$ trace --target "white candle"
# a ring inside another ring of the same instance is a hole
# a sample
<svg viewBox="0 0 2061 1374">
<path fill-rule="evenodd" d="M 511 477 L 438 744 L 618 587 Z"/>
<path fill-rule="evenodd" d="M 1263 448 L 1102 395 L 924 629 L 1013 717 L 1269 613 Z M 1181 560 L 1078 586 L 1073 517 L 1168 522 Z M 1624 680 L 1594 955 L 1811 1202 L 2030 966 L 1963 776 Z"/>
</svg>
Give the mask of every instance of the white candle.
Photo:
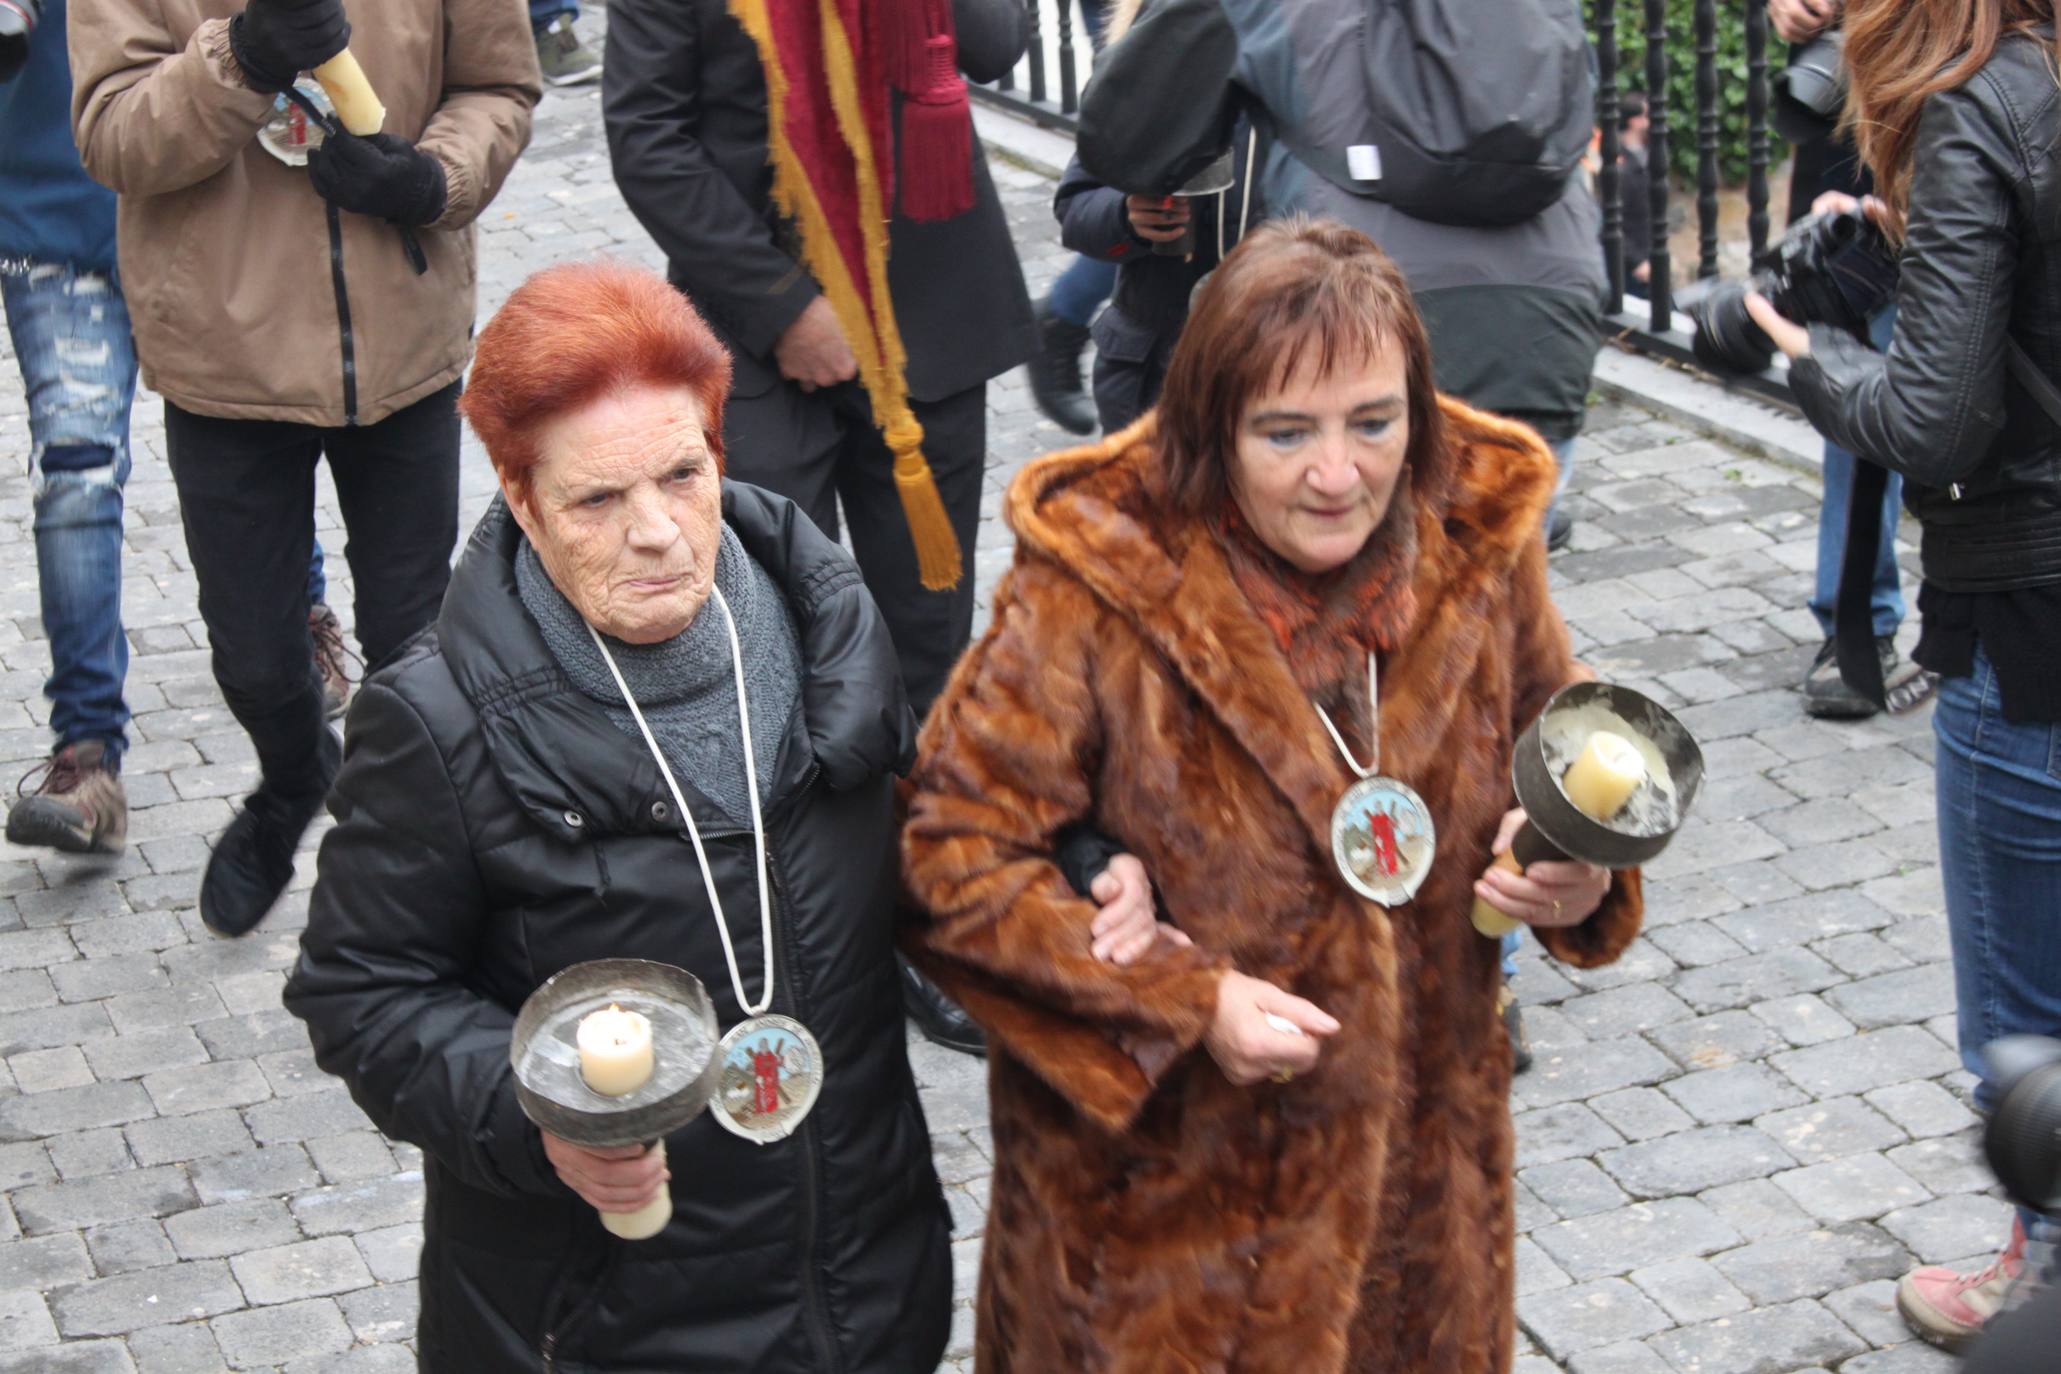
<svg viewBox="0 0 2061 1374">
<path fill-rule="evenodd" d="M 605 1010 L 593 1012 L 580 1021 L 575 1034 L 583 1078 L 592 1089 L 604 1095 L 621 1096 L 635 1091 L 650 1078 L 655 1063 L 649 1022 L 643 1015 L 612 1005 Z"/>
<path fill-rule="evenodd" d="M 1563 789 L 1569 800 L 1592 819 L 1607 822 L 1618 814 L 1647 775 L 1646 763 L 1635 746 L 1619 734 L 1600 730 L 1593 733 L 1579 756 L 1563 777 Z"/>
<path fill-rule="evenodd" d="M 659 1191 L 650 1202 L 632 1213 L 599 1212 L 603 1227 L 618 1237 L 629 1240 L 642 1240 L 657 1234 L 670 1221 L 673 1211 L 669 1182 L 662 1182 Z M 665 1157 L 665 1144 L 662 1139 L 651 1146 L 663 1164 Z"/>
</svg>

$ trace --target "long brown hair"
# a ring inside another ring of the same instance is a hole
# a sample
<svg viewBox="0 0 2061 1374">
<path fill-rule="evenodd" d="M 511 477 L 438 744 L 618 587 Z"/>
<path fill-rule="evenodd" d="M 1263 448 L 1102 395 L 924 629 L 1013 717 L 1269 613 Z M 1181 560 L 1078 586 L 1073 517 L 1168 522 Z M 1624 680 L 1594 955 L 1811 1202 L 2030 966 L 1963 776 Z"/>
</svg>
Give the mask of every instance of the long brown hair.
<svg viewBox="0 0 2061 1374">
<path fill-rule="evenodd" d="M 1246 236 L 1197 291 L 1191 313 L 1172 354 L 1158 411 L 1161 469 L 1169 504 L 1183 513 L 1207 518 L 1226 510 L 1231 499 L 1230 473 L 1237 429 L 1249 404 L 1280 379 L 1293 375 L 1305 356 L 1317 360 L 1320 374 L 1369 361 L 1384 347 L 1400 348 L 1404 356 L 1410 430 L 1406 460 L 1410 492 L 1422 506 L 1439 507 L 1450 489 L 1452 470 L 1424 327 L 1402 272 L 1367 236 L 1334 220 L 1317 220 L 1295 215 L 1266 223 Z"/>
<path fill-rule="evenodd" d="M 1921 108 L 1928 96 L 1963 85 L 1989 61 L 2001 36 L 2055 21 L 2056 0 L 1847 0 L 1843 23 L 1850 92 L 1841 126 L 1853 135 L 1858 150 L 1873 175 L 1877 194 L 1890 205 L 1900 226 L 1907 205 L 1912 158 Z"/>
</svg>

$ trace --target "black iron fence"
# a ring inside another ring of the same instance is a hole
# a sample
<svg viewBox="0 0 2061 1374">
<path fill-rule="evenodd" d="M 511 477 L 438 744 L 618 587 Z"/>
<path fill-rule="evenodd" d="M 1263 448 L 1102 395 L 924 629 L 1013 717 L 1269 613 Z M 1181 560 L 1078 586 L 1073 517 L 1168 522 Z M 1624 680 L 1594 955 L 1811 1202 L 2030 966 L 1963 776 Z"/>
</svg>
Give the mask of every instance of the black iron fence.
<svg viewBox="0 0 2061 1374">
<path fill-rule="evenodd" d="M 1625 24 L 1643 33 L 1644 69 L 1628 84 L 1620 59 L 1618 0 L 1589 0 L 1597 59 L 1600 159 L 1598 191 L 1603 213 L 1602 245 L 1608 280 L 1607 325 L 1614 334 L 1638 349 L 1680 359 L 1690 358 L 1688 323 L 1675 307 L 1701 296 L 1699 282 L 1719 272 L 1720 104 L 1742 79 L 1742 73 L 1719 66 L 1717 0 L 1695 0 L 1693 10 L 1694 109 L 1671 111 L 1670 0 L 1643 0 Z M 975 97 L 1065 132 L 1076 128 L 1079 90 L 1088 73 L 1103 6 L 1092 0 L 1027 0 L 1033 35 L 1026 56 L 1010 76 L 991 86 L 974 88 Z M 1770 164 L 1768 26 L 1764 0 L 1742 0 L 1745 39 L 1746 179 L 1748 248 L 1756 263 L 1766 249 L 1770 230 L 1768 169 Z M 1628 301 L 1621 198 L 1619 100 L 1630 83 L 1647 93 L 1650 124 L 1646 154 L 1652 235 L 1645 302 Z M 1693 271 L 1678 288 L 1670 245 L 1670 143 L 1679 124 L 1695 139 L 1697 251 Z M 1734 382 L 1771 395 L 1787 395 L 1779 373 Z"/>
</svg>

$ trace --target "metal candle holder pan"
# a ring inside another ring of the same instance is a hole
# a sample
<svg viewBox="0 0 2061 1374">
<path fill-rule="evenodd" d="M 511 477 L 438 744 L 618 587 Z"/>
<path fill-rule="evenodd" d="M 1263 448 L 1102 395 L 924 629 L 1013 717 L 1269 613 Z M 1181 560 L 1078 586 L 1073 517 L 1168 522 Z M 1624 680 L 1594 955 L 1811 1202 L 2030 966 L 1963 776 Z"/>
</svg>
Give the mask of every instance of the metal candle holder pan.
<svg viewBox="0 0 2061 1374">
<path fill-rule="evenodd" d="M 629 1145 L 658 1140 L 692 1120 L 713 1097 L 720 1079 L 719 1033 L 712 1003 L 702 983 L 687 971 L 665 963 L 632 959 L 603 959 L 570 966 L 544 982 L 526 1000 L 515 1022 L 510 1053 L 520 1105 L 535 1125 L 575 1144 L 596 1148 Z M 650 1020 L 655 1055 L 652 1077 L 636 1091 L 615 1098 L 595 1091 L 583 1079 L 575 1035 L 581 1019 L 613 1004 Z"/>
<path fill-rule="evenodd" d="M 1562 854 L 1613 869 L 1633 867 L 1650 860 L 1664 850 L 1695 802 L 1703 780 L 1704 762 L 1698 744 L 1677 718 L 1650 698 L 1628 688 L 1600 682 L 1584 682 L 1562 688 L 1516 742 L 1512 785 L 1537 834 Z M 1656 833 L 1633 833 L 1593 819 L 1567 799 L 1560 776 L 1546 756 L 1542 729 L 1556 714 L 1598 705 L 1622 721 L 1626 729 L 1652 743 L 1665 763 L 1676 798 L 1675 825 Z M 1525 865 L 1556 855 L 1519 852 L 1517 856 Z"/>
</svg>

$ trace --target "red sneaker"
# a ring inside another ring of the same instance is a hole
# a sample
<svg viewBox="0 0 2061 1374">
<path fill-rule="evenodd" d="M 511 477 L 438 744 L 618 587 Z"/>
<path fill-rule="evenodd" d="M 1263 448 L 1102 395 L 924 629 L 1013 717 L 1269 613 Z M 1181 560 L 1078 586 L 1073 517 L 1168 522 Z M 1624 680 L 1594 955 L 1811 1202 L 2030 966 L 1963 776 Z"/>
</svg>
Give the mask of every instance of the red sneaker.
<svg viewBox="0 0 2061 1374">
<path fill-rule="evenodd" d="M 1907 1324 L 1924 1341 L 1956 1353 L 1981 1333 L 1986 1322 L 2004 1306 L 2009 1290 L 2023 1272 L 2027 1237 L 2021 1221 L 2014 1220 L 2010 1243 L 1996 1261 L 1973 1274 L 1963 1274 L 1941 1266 L 1927 1266 L 1906 1274 L 1897 1287 L 1897 1307 Z"/>
</svg>

